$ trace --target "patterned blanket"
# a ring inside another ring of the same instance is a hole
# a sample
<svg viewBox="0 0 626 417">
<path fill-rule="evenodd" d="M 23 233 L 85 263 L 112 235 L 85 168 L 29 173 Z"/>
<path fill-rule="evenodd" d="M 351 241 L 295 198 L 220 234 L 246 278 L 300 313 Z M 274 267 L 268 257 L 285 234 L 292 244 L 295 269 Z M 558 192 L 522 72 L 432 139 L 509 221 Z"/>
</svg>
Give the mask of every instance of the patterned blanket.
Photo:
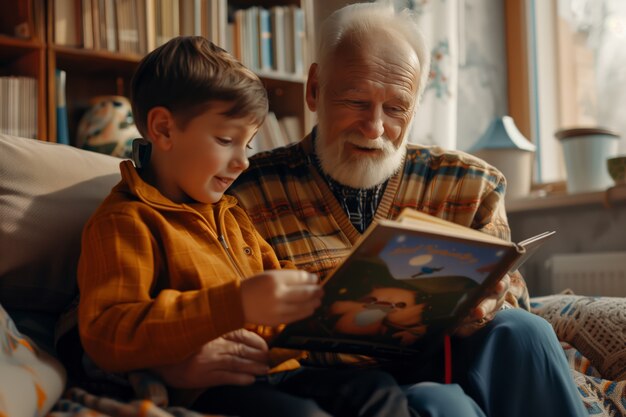
<svg viewBox="0 0 626 417">
<path fill-rule="evenodd" d="M 603 379 L 598 371 L 586 357 L 566 342 L 561 342 L 570 366 L 573 377 L 581 396 L 590 416 L 599 417 L 622 417 L 626 416 L 626 380 L 618 381 L 614 381 Z"/>
<path fill-rule="evenodd" d="M 531 311 L 541 316 L 551 323 L 564 349 L 574 379 L 584 403 L 591 417 L 626 417 L 626 298 L 608 297 L 595 297 L 579 296 L 571 294 L 535 298 L 531 300 Z"/>
</svg>

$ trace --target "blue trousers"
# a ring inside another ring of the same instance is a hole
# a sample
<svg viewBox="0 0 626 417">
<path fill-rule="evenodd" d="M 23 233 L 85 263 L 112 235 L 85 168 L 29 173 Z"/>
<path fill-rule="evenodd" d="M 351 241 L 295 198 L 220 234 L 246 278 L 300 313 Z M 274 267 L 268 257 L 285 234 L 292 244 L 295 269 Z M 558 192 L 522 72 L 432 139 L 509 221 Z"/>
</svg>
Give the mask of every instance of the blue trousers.
<svg viewBox="0 0 626 417">
<path fill-rule="evenodd" d="M 443 375 L 443 355 L 405 363 L 394 363 L 377 370 L 352 369 L 348 370 L 305 368 L 272 375 L 267 383 L 259 383 L 243 387 L 218 387 L 207 390 L 194 406 L 194 410 L 241 416 L 304 417 L 354 416 L 399 417 L 412 416 L 431 417 L 588 417 L 573 381 L 562 349 L 550 325 L 543 319 L 522 310 L 506 310 L 498 313 L 494 320 L 470 337 L 453 339 L 452 349 L 453 377 L 454 383 L 446 385 L 439 382 Z"/>
<path fill-rule="evenodd" d="M 410 409 L 403 391 L 391 375 L 377 369 L 338 369 L 302 367 L 293 371 L 287 371 L 271 375 L 264 381 L 246 386 L 221 386 L 207 389 L 190 408 L 196 411 L 230 415 L 241 417 L 410 417 L 417 417 Z"/>
<path fill-rule="evenodd" d="M 584 417 L 589 416 L 578 394 L 562 349 L 550 325 L 544 319 L 522 310 L 513 309 L 499 312 L 493 321 L 470 337 L 452 339 L 453 384 L 447 385 L 429 382 L 404 385 L 410 408 L 418 412 L 421 417 Z M 442 366 L 432 363 L 430 368 L 414 371 L 414 381 L 437 381 L 443 373 Z M 402 377 L 406 383 L 412 376 L 406 373 Z M 444 358 L 437 358 L 435 363 L 442 365 Z"/>
</svg>

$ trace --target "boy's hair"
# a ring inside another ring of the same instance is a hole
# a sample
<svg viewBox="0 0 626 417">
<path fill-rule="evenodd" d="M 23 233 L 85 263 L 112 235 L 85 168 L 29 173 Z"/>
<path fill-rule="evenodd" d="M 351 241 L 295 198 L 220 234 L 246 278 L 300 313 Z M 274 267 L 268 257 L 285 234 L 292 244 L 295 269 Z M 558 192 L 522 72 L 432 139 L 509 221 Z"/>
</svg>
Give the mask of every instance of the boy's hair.
<svg viewBox="0 0 626 417">
<path fill-rule="evenodd" d="M 147 114 L 153 107 L 164 106 L 173 114 L 178 127 L 183 130 L 189 121 L 209 109 L 213 101 L 232 102 L 232 107 L 223 115 L 237 118 L 251 116 L 256 124 L 260 126 L 265 119 L 268 109 L 267 93 L 259 78 L 227 52 L 201 36 L 181 36 L 171 40 L 151 52 L 142 59 L 131 80 L 131 104 L 136 125 L 143 137 L 147 137 Z"/>
</svg>

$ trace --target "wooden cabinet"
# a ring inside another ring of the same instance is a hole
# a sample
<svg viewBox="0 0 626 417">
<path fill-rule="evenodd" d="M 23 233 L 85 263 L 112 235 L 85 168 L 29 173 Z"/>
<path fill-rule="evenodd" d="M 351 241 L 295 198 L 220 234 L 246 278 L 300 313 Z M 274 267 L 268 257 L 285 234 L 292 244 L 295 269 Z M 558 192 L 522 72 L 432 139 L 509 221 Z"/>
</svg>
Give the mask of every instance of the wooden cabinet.
<svg viewBox="0 0 626 417">
<path fill-rule="evenodd" d="M 57 141 L 57 105 L 56 70 L 64 70 L 66 77 L 65 94 L 70 143 L 74 145 L 79 120 L 88 108 L 93 97 L 104 95 L 129 95 L 129 84 L 134 70 L 149 46 L 155 46 L 178 34 L 201 34 L 210 38 L 218 25 L 222 46 L 236 55 L 249 46 L 245 39 L 235 33 L 235 15 L 237 11 L 257 7 L 268 11 L 277 6 L 301 8 L 305 14 L 302 40 L 306 47 L 300 73 L 289 73 L 268 69 L 254 68 L 266 85 L 270 99 L 270 109 L 278 119 L 289 117 L 297 119 L 301 136 L 314 125 L 314 117 L 306 108 L 304 97 L 306 75 L 313 50 L 316 0 L 269 0 L 265 1 L 231 0 L 12 0 L 0 4 L 0 16 L 15 15 L 17 8 L 28 13 L 26 21 L 30 28 L 22 39 L 13 30 L 15 22 L 0 18 L 0 77 L 13 76 L 26 76 L 36 79 L 37 100 L 36 137 L 42 140 Z M 115 16 L 115 23 L 105 22 L 108 16 Z M 249 32 L 250 26 L 244 24 L 240 29 Z M 238 38 L 241 44 L 236 47 L 232 45 Z M 92 8 L 90 14 L 85 16 L 86 8 Z M 116 45 L 109 45 L 114 38 Z"/>
</svg>

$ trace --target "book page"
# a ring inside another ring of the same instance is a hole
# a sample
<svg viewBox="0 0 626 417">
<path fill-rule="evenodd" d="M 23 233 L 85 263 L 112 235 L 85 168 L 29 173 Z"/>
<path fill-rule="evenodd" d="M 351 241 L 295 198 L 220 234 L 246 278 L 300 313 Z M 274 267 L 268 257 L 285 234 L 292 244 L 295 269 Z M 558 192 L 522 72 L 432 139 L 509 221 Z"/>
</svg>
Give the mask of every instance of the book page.
<svg viewBox="0 0 626 417">
<path fill-rule="evenodd" d="M 547 231 L 526 239 L 517 244 L 524 249 L 523 254 L 515 263 L 510 270 L 515 271 L 519 269 L 538 249 L 540 247 L 555 235 L 556 231 Z"/>
<path fill-rule="evenodd" d="M 399 215 L 395 221 L 408 225 L 414 225 L 420 228 L 428 228 L 428 230 L 439 231 L 448 235 L 468 238 L 488 242 L 501 243 L 506 241 L 495 236 L 439 218 L 410 208 L 405 208 Z"/>
</svg>

